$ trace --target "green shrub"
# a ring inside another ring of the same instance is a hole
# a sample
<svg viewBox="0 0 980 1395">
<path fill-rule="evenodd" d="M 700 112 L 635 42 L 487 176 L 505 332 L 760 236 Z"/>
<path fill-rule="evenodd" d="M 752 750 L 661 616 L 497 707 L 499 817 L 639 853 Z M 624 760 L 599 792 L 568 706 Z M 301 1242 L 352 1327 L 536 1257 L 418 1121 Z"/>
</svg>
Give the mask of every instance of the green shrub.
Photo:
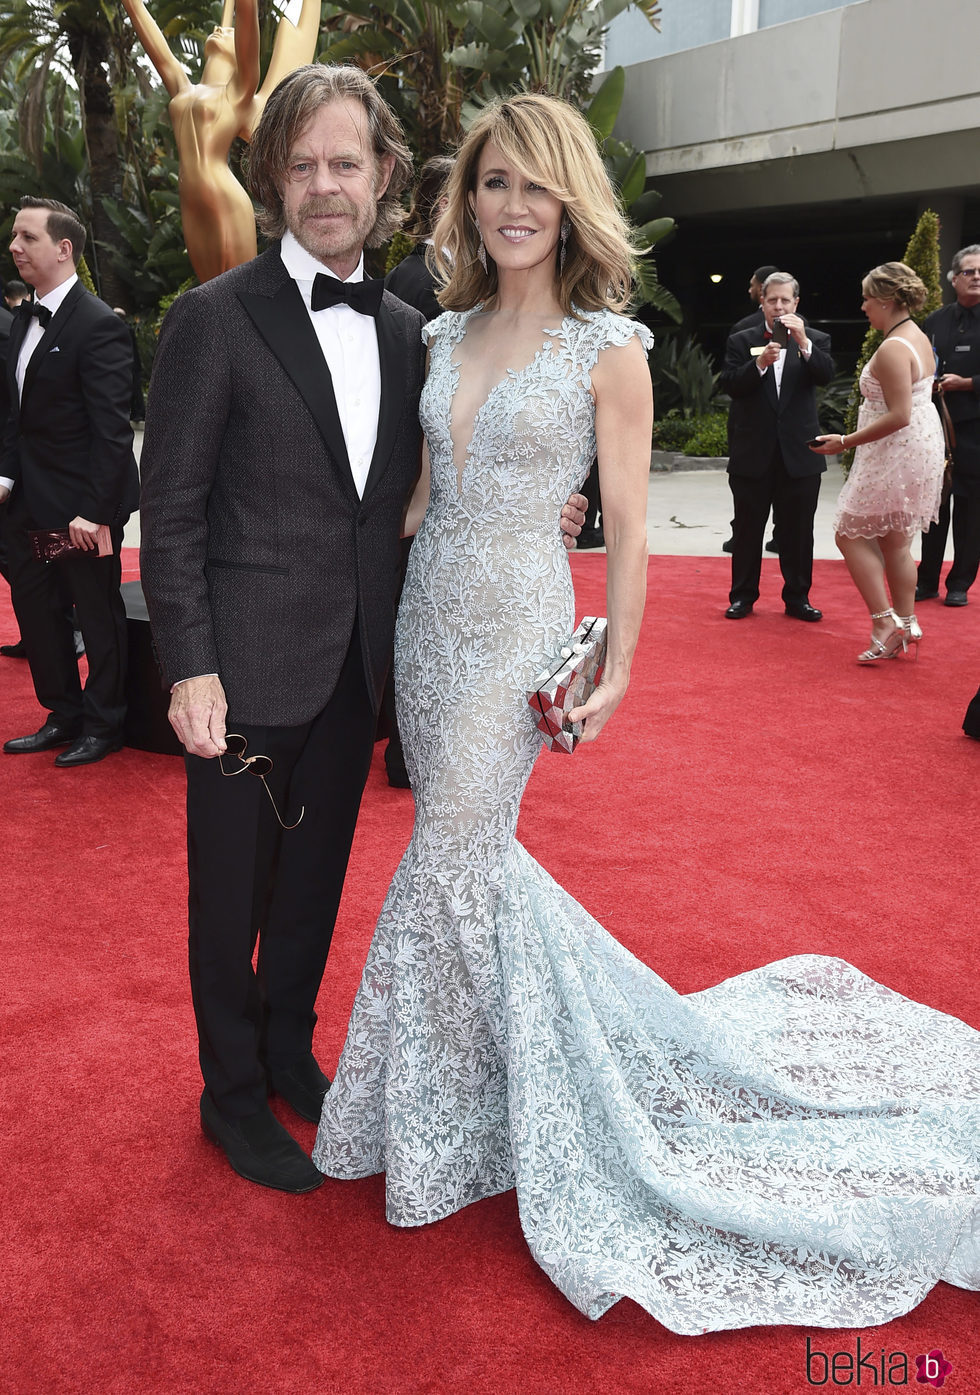
<svg viewBox="0 0 980 1395">
<path fill-rule="evenodd" d="M 694 423 L 696 430 L 682 448 L 683 454 L 690 456 L 717 457 L 728 457 L 727 413 L 717 412 L 698 417 Z"/>
<path fill-rule="evenodd" d="M 698 418 L 681 416 L 676 407 L 662 417 L 655 420 L 652 440 L 653 448 L 666 451 L 681 451 L 698 427 Z"/>
</svg>

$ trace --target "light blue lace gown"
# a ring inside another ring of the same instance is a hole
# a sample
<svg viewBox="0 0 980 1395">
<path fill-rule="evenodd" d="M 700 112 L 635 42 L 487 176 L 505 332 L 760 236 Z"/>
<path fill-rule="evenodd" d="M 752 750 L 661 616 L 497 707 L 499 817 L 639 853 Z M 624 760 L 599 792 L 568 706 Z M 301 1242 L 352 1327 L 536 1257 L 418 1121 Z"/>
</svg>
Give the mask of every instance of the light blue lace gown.
<svg viewBox="0 0 980 1395">
<path fill-rule="evenodd" d="M 561 506 L 583 478 L 595 448 L 590 373 L 600 352 L 648 332 L 626 319 L 601 311 L 552 331 L 534 361 L 493 390 L 477 418 L 459 487 L 454 464 L 450 412 L 468 314 L 446 314 L 430 325 L 431 368 L 421 407 L 432 464 L 431 503 L 412 551 L 395 644 L 399 719 L 417 806 L 414 834 L 386 898 L 357 995 L 335 1081 L 325 1100 L 313 1161 L 329 1176 L 353 1179 L 385 1171 L 388 1220 L 404 1226 L 428 1223 L 516 1185 L 522 1227 L 535 1259 L 576 1306 L 594 1318 L 625 1294 L 681 1334 L 767 1323 L 862 1327 L 911 1309 L 938 1279 L 980 1287 L 978 1176 L 980 1036 L 960 1022 L 898 996 L 837 959 L 804 955 L 762 968 L 695 995 L 680 996 L 616 942 L 517 844 L 515 832 L 522 793 L 541 745 L 523 693 L 573 627 L 573 593 L 557 522 Z"/>
</svg>

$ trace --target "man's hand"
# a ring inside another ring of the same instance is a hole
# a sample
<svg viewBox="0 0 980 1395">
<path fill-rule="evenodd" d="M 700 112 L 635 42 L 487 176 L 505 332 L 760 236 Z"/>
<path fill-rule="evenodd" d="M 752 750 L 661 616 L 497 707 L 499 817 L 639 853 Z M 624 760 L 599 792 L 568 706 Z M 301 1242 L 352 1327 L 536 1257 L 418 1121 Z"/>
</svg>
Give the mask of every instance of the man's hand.
<svg viewBox="0 0 980 1395">
<path fill-rule="evenodd" d="M 944 393 L 951 391 L 973 391 L 973 378 L 950 373 L 942 374 L 938 382 L 939 390 Z"/>
<path fill-rule="evenodd" d="M 780 315 L 781 322 L 786 328 L 801 350 L 805 347 L 807 340 L 806 328 L 803 319 L 794 313 Z"/>
<path fill-rule="evenodd" d="M 10 492 L 9 488 L 6 486 L 0 485 L 0 503 L 4 502 L 9 498 Z"/>
<path fill-rule="evenodd" d="M 756 363 L 760 371 L 769 367 L 779 359 L 781 348 L 774 340 L 770 340 L 766 345 L 762 352 L 756 359 Z"/>
<path fill-rule="evenodd" d="M 68 524 L 69 537 L 73 545 L 81 550 L 97 550 L 97 536 L 100 525 L 78 516 Z"/>
<path fill-rule="evenodd" d="M 560 523 L 563 544 L 567 550 L 574 550 L 577 537 L 581 532 L 585 522 L 588 505 L 588 500 L 581 494 L 573 493 L 561 510 Z"/>
<path fill-rule="evenodd" d="M 188 753 L 205 758 L 213 758 L 225 752 L 225 722 L 227 703 L 222 684 L 216 676 L 202 676 L 180 682 L 173 689 L 168 716 L 172 726 Z"/>
</svg>

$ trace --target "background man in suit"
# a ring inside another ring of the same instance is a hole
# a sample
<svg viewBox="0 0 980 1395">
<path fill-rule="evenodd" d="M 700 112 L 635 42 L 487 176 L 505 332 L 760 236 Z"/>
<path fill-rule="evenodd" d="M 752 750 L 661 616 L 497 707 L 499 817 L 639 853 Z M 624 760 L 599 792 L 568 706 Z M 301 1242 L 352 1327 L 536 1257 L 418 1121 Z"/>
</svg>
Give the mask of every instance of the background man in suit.
<svg viewBox="0 0 980 1395">
<path fill-rule="evenodd" d="M 787 614 L 806 621 L 819 621 L 823 614 L 809 603 L 813 549 L 813 520 L 825 461 L 808 450 L 806 442 L 819 432 L 814 385 L 828 383 L 835 373 L 828 335 L 807 328 L 797 312 L 799 285 L 788 273 L 776 272 L 767 278 L 762 299 L 763 323 L 729 336 L 720 384 L 732 399 L 729 415 L 729 480 L 735 508 L 730 601 L 725 617 L 735 619 L 748 617 L 759 594 L 763 537 L 770 506 L 779 525 L 779 559 L 784 582 L 782 596 Z M 772 336 L 776 320 L 784 327 L 789 342 L 784 349 Z"/>
<path fill-rule="evenodd" d="M 271 95 L 249 149 L 248 176 L 266 234 L 281 240 L 258 258 L 179 297 L 164 323 L 148 396 L 143 465 L 142 576 L 157 649 L 172 692 L 171 721 L 187 749 L 190 974 L 204 1080 L 201 1125 L 240 1176 L 288 1192 L 308 1192 L 324 1179 L 267 1106 L 267 1085 L 307 1120 L 316 1121 L 329 1083 L 312 1054 L 314 1008 L 338 907 L 391 650 L 402 518 L 421 463 L 418 402 L 423 376 L 422 315 L 363 277 L 362 247 L 385 242 L 401 219 L 399 196 L 411 172 L 411 158 L 396 118 L 360 69 L 311 65 L 293 72 Z M 247 767 L 233 752 L 269 759 Z M 251 956 L 259 938 L 257 974 Z"/>
<path fill-rule="evenodd" d="M 761 303 L 765 282 L 769 275 L 777 271 L 777 267 L 770 265 L 759 266 L 752 274 L 747 289 L 748 296 L 756 304 L 756 309 L 736 322 L 729 331 L 729 335 L 751 328 L 755 328 L 764 324 L 764 315 L 761 307 Z M 765 550 L 774 553 L 779 552 L 774 525 L 774 535 L 765 546 Z M 722 544 L 722 551 L 731 554 L 734 544 L 734 535 Z M 731 525 L 734 534 L 734 518 Z"/>
<path fill-rule="evenodd" d="M 7 383 L 10 410 L 0 460 L 0 499 L 10 494 L 6 532 L 12 596 L 38 699 L 50 714 L 37 733 L 5 742 L 3 751 L 16 755 L 69 746 L 54 759 L 59 768 L 89 764 L 120 748 L 125 707 L 126 619 L 120 592 L 120 551 L 125 521 L 137 504 L 139 488 L 129 411 L 132 388 L 132 359 L 127 331 L 110 309 L 81 285 L 75 271 L 85 245 L 85 229 L 72 210 L 56 201 L 25 196 L 15 219 L 10 252 L 23 278 L 35 288 L 36 301 L 20 305 L 8 344 Z M 78 552 L 49 565 L 33 558 L 28 529 L 67 529 Z M 66 599 L 74 602 L 88 657 L 89 675 L 82 691 Z M 96 538 L 102 525 L 110 529 L 112 555 L 99 557 Z"/>
<path fill-rule="evenodd" d="M 946 581 L 945 605 L 960 608 L 968 603 L 968 593 L 980 568 L 980 245 L 974 244 L 956 252 L 948 278 L 956 291 L 956 301 L 928 316 L 922 327 L 931 338 L 938 357 L 939 384 L 951 418 L 956 437 L 949 491 L 945 492 L 939 519 L 922 537 L 922 549 L 915 600 L 938 598 L 942 565 L 950 523 L 951 503 L 954 556 Z"/>
</svg>

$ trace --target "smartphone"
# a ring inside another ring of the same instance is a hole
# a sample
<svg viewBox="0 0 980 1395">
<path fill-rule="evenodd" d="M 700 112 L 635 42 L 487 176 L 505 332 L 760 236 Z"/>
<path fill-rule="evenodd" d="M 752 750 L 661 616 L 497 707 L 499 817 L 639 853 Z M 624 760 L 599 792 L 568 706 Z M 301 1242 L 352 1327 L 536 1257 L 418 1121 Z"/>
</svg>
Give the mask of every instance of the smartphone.
<svg viewBox="0 0 980 1395">
<path fill-rule="evenodd" d="M 815 438 L 806 442 L 808 447 L 822 447 L 825 443 L 825 441 L 819 438 Z"/>
<path fill-rule="evenodd" d="M 789 339 L 789 331 L 780 318 L 776 318 L 773 322 L 772 339 L 776 344 L 785 349 L 788 345 Z"/>
</svg>

